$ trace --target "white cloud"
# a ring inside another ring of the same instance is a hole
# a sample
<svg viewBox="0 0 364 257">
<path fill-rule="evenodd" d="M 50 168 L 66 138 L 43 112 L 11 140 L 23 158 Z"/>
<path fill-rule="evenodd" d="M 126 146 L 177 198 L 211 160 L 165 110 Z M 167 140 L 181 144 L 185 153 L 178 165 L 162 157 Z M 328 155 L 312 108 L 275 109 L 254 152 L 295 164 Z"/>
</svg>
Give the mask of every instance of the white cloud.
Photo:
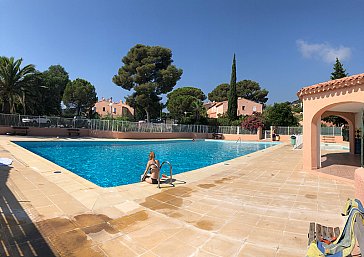
<svg viewBox="0 0 364 257">
<path fill-rule="evenodd" d="M 331 63 L 335 62 L 336 58 L 339 58 L 340 61 L 346 60 L 346 59 L 350 58 L 351 54 L 351 49 L 348 47 L 341 46 L 337 47 L 333 47 L 328 43 L 315 44 L 311 44 L 303 40 L 297 40 L 296 43 L 299 50 L 305 59 L 306 58 L 314 58 L 323 60 L 324 62 Z"/>
</svg>

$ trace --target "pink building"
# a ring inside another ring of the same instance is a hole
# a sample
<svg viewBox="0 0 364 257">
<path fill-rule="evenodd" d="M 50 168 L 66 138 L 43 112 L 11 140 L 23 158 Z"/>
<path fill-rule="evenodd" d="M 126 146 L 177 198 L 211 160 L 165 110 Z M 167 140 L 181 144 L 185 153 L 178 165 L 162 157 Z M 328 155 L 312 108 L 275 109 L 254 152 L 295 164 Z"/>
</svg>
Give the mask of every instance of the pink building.
<svg viewBox="0 0 364 257">
<path fill-rule="evenodd" d="M 108 115 L 113 116 L 128 116 L 130 117 L 134 115 L 134 109 L 125 103 L 123 103 L 121 99 L 119 102 L 113 102 L 111 97 L 109 100 L 102 97 L 101 101 L 99 101 L 95 104 L 94 109 L 101 117 L 104 117 Z"/>
<path fill-rule="evenodd" d="M 239 97 L 238 100 L 237 116 L 246 115 L 250 115 L 254 112 L 257 112 L 262 113 L 263 105 L 247 99 Z M 224 101 L 222 102 L 213 102 L 205 103 L 204 105 L 207 110 L 207 114 L 209 118 L 217 118 L 227 112 L 228 108 L 228 101 Z"/>
</svg>

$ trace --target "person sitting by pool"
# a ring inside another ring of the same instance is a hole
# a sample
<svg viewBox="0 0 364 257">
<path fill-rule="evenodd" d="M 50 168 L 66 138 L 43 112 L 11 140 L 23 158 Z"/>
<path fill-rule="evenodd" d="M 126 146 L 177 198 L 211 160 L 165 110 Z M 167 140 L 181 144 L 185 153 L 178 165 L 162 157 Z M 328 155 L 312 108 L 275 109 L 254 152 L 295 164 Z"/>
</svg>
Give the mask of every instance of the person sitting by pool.
<svg viewBox="0 0 364 257">
<path fill-rule="evenodd" d="M 155 154 L 152 150 L 149 155 L 149 161 L 147 162 L 146 169 L 143 174 L 141 180 L 142 181 L 146 181 L 147 183 L 154 184 L 158 184 L 158 180 L 160 169 L 160 165 L 159 161 L 155 159 Z M 147 177 L 147 174 L 150 169 L 150 175 L 151 176 Z"/>
</svg>

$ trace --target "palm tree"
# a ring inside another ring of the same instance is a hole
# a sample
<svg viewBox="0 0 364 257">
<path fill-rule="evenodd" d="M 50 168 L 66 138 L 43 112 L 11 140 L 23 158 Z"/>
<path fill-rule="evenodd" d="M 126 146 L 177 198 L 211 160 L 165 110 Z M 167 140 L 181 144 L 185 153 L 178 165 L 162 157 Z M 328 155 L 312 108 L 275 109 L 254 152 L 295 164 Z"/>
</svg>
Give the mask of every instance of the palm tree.
<svg viewBox="0 0 364 257">
<path fill-rule="evenodd" d="M 205 110 L 205 108 L 203 106 L 202 102 L 200 100 L 196 99 L 196 100 L 192 102 L 192 107 L 191 105 L 194 115 L 195 121 L 199 121 Z"/>
<path fill-rule="evenodd" d="M 0 97 L 2 101 L 2 112 L 7 113 L 15 113 L 15 105 L 16 101 L 19 101 L 23 107 L 23 111 L 25 111 L 25 98 L 27 89 L 31 85 L 32 79 L 32 75 L 35 71 L 35 66 L 31 64 L 27 65 L 21 69 L 22 58 L 14 61 L 14 57 L 7 58 L 3 56 L 4 57 L 0 57 Z"/>
</svg>

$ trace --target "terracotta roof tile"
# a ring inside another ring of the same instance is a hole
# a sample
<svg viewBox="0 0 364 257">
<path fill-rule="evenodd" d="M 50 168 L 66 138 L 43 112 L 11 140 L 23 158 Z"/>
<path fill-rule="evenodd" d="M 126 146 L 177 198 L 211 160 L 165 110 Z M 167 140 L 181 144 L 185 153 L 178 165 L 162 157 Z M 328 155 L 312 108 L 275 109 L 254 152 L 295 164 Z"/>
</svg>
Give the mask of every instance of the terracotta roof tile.
<svg viewBox="0 0 364 257">
<path fill-rule="evenodd" d="M 353 86 L 357 84 L 364 84 L 364 73 L 360 74 L 354 75 L 347 77 L 345 77 L 340 79 L 332 80 L 325 82 L 320 83 L 302 88 L 296 93 L 299 98 L 305 95 L 319 93 L 319 92 L 328 91 L 340 88 L 348 87 Z"/>
</svg>

